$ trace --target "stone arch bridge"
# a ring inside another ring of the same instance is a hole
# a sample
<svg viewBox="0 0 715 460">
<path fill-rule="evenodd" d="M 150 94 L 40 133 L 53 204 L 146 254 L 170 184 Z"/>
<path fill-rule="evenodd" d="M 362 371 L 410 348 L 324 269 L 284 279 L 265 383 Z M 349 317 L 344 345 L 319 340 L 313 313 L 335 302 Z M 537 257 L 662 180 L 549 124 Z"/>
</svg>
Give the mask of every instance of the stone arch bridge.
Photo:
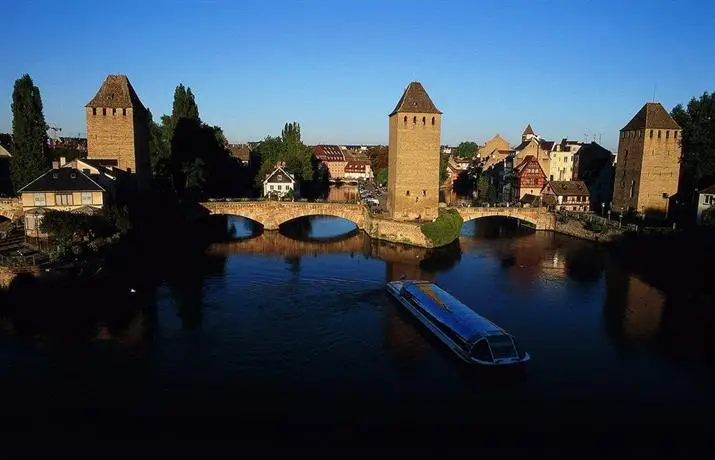
<svg viewBox="0 0 715 460">
<path fill-rule="evenodd" d="M 322 202 L 252 201 L 214 201 L 201 203 L 202 207 L 211 214 L 235 215 L 251 219 L 261 224 L 265 230 L 277 230 L 281 224 L 297 218 L 314 215 L 325 215 L 343 218 L 356 224 L 357 228 L 362 229 L 372 234 L 372 219 L 370 213 L 364 205 L 353 203 Z M 461 215 L 465 222 L 474 219 L 497 216 L 517 219 L 530 223 L 537 230 L 555 230 L 555 215 L 544 208 L 496 207 L 475 207 L 469 208 L 459 207 L 447 209 L 454 209 Z M 386 222 L 382 219 L 382 225 Z"/>
<path fill-rule="evenodd" d="M 461 216 L 465 222 L 470 220 L 488 217 L 504 217 L 518 219 L 529 223 L 537 230 L 554 230 L 556 222 L 555 215 L 544 208 L 503 207 L 460 207 L 456 208 L 449 208 L 456 210 Z"/>
<path fill-rule="evenodd" d="M 265 230 L 277 230 L 281 224 L 297 218 L 315 215 L 323 215 L 343 218 L 352 222 L 360 229 L 366 229 L 366 219 L 367 209 L 363 204 L 327 202 L 248 201 L 213 201 L 200 204 L 211 214 L 233 215 L 248 218 L 262 225 Z"/>
</svg>

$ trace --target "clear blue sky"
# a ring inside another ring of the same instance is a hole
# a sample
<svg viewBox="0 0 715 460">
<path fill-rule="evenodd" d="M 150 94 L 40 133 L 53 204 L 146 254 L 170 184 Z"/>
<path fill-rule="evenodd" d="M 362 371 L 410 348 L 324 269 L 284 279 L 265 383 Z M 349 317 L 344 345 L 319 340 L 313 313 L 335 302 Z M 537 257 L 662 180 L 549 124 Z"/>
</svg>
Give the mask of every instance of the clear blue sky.
<svg viewBox="0 0 715 460">
<path fill-rule="evenodd" d="M 125 73 L 156 118 L 170 111 L 174 87 L 180 82 L 193 88 L 203 121 L 222 126 L 230 141 L 241 142 L 278 134 L 285 121 L 299 120 L 306 143 L 388 143 L 388 116 L 408 82 L 419 79 L 443 114 L 442 144 L 455 144 L 463 140 L 484 141 L 498 132 L 515 144 L 528 121 L 545 138 L 602 136 L 602 145 L 614 149 L 618 131 L 654 93 L 667 109 L 705 91 L 715 90 L 715 36 L 712 32 L 715 2 L 640 0 L 467 1 L 411 0 L 258 1 L 200 0 L 51 1 L 27 0 L 4 3 L 0 38 L 0 131 L 11 130 L 11 96 L 14 79 L 28 72 L 42 91 L 46 120 L 62 128 L 64 136 L 85 132 L 83 106 L 90 100 L 108 73 Z"/>
</svg>

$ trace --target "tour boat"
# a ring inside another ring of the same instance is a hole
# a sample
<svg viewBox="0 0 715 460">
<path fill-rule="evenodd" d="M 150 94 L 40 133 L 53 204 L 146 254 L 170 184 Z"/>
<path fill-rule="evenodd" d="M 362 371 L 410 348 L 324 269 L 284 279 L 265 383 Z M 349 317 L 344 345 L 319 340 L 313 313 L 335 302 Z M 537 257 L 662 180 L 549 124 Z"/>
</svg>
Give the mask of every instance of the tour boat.
<svg viewBox="0 0 715 460">
<path fill-rule="evenodd" d="M 388 282 L 386 286 L 388 292 L 419 320 L 460 358 L 467 363 L 489 366 L 505 366 L 526 363 L 530 358 L 529 354 L 521 350 L 515 337 L 487 319 L 479 315 L 470 308 L 432 282 L 422 281 L 405 280 Z"/>
</svg>

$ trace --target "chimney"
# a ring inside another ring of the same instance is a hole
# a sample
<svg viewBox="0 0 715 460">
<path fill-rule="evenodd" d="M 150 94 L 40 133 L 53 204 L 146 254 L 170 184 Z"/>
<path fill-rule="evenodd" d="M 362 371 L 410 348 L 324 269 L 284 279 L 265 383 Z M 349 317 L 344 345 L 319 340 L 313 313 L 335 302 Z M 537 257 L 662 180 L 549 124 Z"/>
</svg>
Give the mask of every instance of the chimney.
<svg viewBox="0 0 715 460">
<path fill-rule="evenodd" d="M 59 169 L 60 165 L 59 161 L 53 161 L 52 164 L 52 169 Z"/>
<path fill-rule="evenodd" d="M 66 157 L 60 157 L 59 160 L 59 166 L 61 167 L 65 165 L 66 163 Z"/>
</svg>

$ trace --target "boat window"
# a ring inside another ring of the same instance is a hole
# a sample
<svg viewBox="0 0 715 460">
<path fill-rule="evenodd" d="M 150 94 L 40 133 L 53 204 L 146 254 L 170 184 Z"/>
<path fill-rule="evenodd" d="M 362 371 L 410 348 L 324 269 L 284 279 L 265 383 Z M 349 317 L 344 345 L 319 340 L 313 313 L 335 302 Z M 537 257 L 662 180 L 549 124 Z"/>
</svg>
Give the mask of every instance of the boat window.
<svg viewBox="0 0 715 460">
<path fill-rule="evenodd" d="M 487 361 L 489 362 L 493 361 L 492 357 L 491 352 L 487 343 L 485 339 L 480 339 L 482 340 L 477 341 L 473 347 L 471 351 L 471 355 L 476 359 L 483 361 Z"/>
<path fill-rule="evenodd" d="M 493 336 L 489 336 L 487 339 L 493 355 L 495 359 L 511 358 L 515 357 L 515 352 L 514 345 L 510 336 L 506 335 L 495 335 Z"/>
</svg>

